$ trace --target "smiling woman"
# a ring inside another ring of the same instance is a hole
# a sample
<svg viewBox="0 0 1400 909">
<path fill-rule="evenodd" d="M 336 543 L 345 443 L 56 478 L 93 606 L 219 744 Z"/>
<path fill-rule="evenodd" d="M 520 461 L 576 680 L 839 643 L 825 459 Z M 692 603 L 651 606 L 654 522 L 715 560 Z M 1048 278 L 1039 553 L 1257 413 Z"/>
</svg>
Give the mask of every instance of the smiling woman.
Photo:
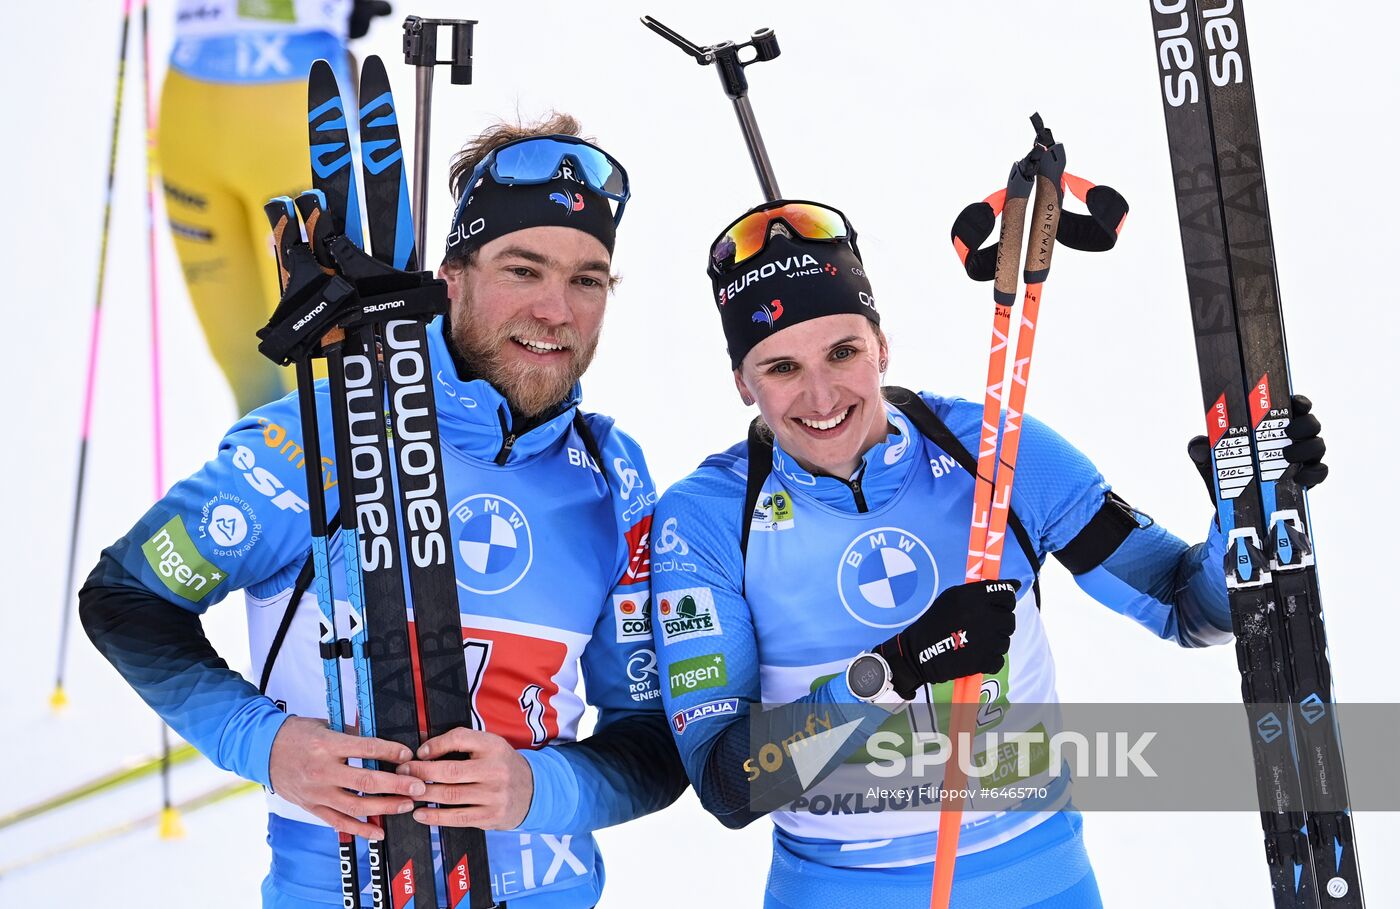
<svg viewBox="0 0 1400 909">
<path fill-rule="evenodd" d="M 883 333 L 876 324 L 858 315 L 838 314 L 826 318 L 802 322 L 755 345 L 735 374 L 735 383 L 745 401 L 757 402 L 764 422 L 779 443 L 806 471 L 838 477 L 850 477 L 860 464 L 860 457 L 887 434 L 887 419 L 881 398 L 880 380 L 887 367 L 888 347 Z"/>
<path fill-rule="evenodd" d="M 672 731 L 702 804 L 729 827 L 741 827 L 770 812 L 777 828 L 765 906 L 776 908 L 867 902 L 875 892 L 886 906 L 929 905 L 938 816 L 924 800 L 884 801 L 860 811 L 836 811 L 883 781 L 870 772 L 877 751 L 867 741 L 877 729 L 909 748 L 946 728 L 952 679 L 984 672 L 978 732 L 1019 733 L 1034 729 L 1057 699 L 1053 660 L 1041 618 L 1038 574 L 1047 554 L 1056 554 L 1090 595 L 1163 637 L 1190 647 L 1229 641 L 1230 618 L 1219 565 L 1224 545 L 1218 531 L 1191 547 L 1124 504 L 1085 456 L 1036 419 L 1024 417 L 1020 460 L 1031 465 L 1012 493 L 1010 525 L 1018 544 L 1003 552 L 999 581 L 958 582 L 963 579 L 982 416 L 980 406 L 958 399 L 880 388 L 890 351 L 852 228 L 842 213 L 821 203 L 777 200 L 736 219 L 712 244 L 709 271 L 739 396 L 760 410 L 746 441 L 710 458 L 661 497 L 655 519 L 672 551 L 684 546 L 689 559 L 653 562 L 654 632 L 661 678 L 685 677 L 685 667 L 714 664 L 720 671 L 703 685 L 661 687 Z M 1022 788 L 973 794 L 963 817 L 952 906 L 1017 905 L 1053 909 L 1102 905 L 1065 779 L 1042 762 L 1004 776 Z M 828 729 L 845 729 L 823 758 L 786 759 L 773 743 L 800 740 L 814 717 Z M 941 772 L 901 780 L 937 794 Z"/>
</svg>

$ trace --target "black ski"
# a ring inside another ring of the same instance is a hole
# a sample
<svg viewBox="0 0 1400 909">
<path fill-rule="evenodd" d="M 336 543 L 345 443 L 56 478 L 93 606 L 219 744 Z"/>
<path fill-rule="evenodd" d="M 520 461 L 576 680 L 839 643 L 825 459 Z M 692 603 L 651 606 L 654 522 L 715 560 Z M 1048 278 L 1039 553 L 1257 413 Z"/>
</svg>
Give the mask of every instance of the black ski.
<svg viewBox="0 0 1400 909">
<path fill-rule="evenodd" d="M 415 750 L 422 743 L 401 568 L 394 556 L 398 549 L 397 513 L 390 479 L 387 435 L 383 416 L 384 384 L 371 329 L 367 326 L 334 333 L 322 351 L 327 360 L 336 461 L 343 466 L 339 505 L 343 519 L 342 540 L 352 621 L 351 652 L 355 665 L 361 733 L 394 741 Z M 347 121 L 333 71 L 323 60 L 314 64 L 307 86 L 314 191 L 297 198 L 313 253 L 324 266 L 333 267 L 327 241 L 334 235 L 364 236 L 357 216 L 339 216 L 336 212 L 358 212 L 351 202 L 357 195 Z M 432 831 L 405 814 L 381 817 L 386 839 L 370 844 L 371 892 L 374 907 L 389 906 L 437 909 Z M 318 166 L 318 160 L 335 164 L 331 167 Z M 377 767 L 392 773 L 391 765 Z"/>
<path fill-rule="evenodd" d="M 348 217 L 342 233 L 331 218 L 313 236 L 313 244 L 358 290 L 356 312 L 345 320 L 343 371 L 333 397 L 344 404 L 355 495 L 361 569 L 364 576 L 369 665 L 376 721 L 386 696 L 393 714 L 377 727 L 380 736 L 399 731 L 402 742 L 416 749 L 420 730 L 432 736 L 458 726 L 472 727 L 455 578 L 425 324 L 447 308 L 446 287 L 427 273 L 414 272 L 413 227 L 393 99 L 381 60 L 369 57 L 362 75 L 362 89 L 368 100 L 360 114 L 368 231 L 374 255 L 367 255 Z M 493 906 L 484 832 L 475 829 L 441 828 L 442 878 L 430 873 L 418 857 L 410 867 L 406 852 L 388 863 L 392 906 L 437 906 L 440 892 L 451 909 L 468 900 L 472 909 Z M 353 176 L 342 180 L 337 166 L 317 188 L 325 192 L 324 211 L 352 210 L 355 187 Z M 317 118 L 312 115 L 313 143 L 324 161 L 341 162 L 335 148 L 336 134 L 315 136 Z M 411 669 L 417 656 L 417 685 L 427 716 L 417 715 Z M 378 408 L 387 400 L 395 445 L 391 446 Z M 397 486 L 404 522 L 396 528 L 392 489 Z M 319 78 L 324 91 L 335 91 L 328 66 Z M 412 653 L 406 602 L 414 602 Z M 303 196 L 308 225 L 317 200 Z M 323 125 L 343 128 L 343 122 L 322 113 Z M 311 99 L 312 114 L 331 102 Z M 410 820 L 423 840 L 429 829 Z M 404 724 L 412 706 L 413 734 Z M 397 485 L 389 479 L 389 464 L 394 463 Z M 410 597 L 403 596 L 406 570 Z"/>
<path fill-rule="evenodd" d="M 1292 393 L 1255 102 L 1243 0 L 1203 0 L 1199 27 L 1206 47 L 1218 49 L 1223 78 L 1212 78 L 1206 85 L 1228 244 L 1235 306 L 1245 378 L 1250 382 L 1250 421 L 1268 530 L 1266 553 L 1285 630 L 1292 729 L 1301 777 L 1316 876 L 1321 890 L 1321 902 L 1328 907 L 1360 907 L 1364 904 L 1353 835 L 1340 736 L 1333 708 L 1332 680 L 1305 491 L 1298 485 L 1281 452 L 1286 445 Z"/>
<path fill-rule="evenodd" d="M 1152 0 L 1161 84 L 1215 482 L 1217 514 L 1230 543 L 1225 566 L 1245 703 L 1249 717 L 1274 902 L 1278 909 L 1362 906 L 1330 681 L 1305 500 L 1281 454 L 1289 417 L 1290 387 L 1242 12 L 1237 0 L 1183 0 Z"/>
<path fill-rule="evenodd" d="M 476 728 L 470 704 L 459 603 L 427 334 L 427 323 L 437 312 L 417 317 L 398 309 L 399 301 L 390 299 L 374 309 L 393 421 L 396 484 L 405 521 L 403 532 L 409 559 L 407 567 L 428 736 L 437 736 L 457 727 Z M 418 266 L 407 179 L 393 98 L 382 61 L 373 55 L 365 60 L 361 83 L 362 162 L 372 247 L 375 259 L 402 271 L 414 271 Z M 478 829 L 444 827 L 440 831 L 448 908 L 453 909 L 466 897 L 473 909 L 493 906 L 484 832 Z M 440 299 L 446 308 L 445 285 Z M 405 316 L 385 321 L 384 316 Z"/>
</svg>

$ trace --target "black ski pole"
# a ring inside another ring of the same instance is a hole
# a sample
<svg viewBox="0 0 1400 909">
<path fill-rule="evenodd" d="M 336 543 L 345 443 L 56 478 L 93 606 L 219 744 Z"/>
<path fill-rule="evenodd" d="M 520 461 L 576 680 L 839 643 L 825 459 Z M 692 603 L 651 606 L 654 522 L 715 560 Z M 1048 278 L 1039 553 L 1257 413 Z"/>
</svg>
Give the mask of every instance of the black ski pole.
<svg viewBox="0 0 1400 909">
<path fill-rule="evenodd" d="M 748 97 L 748 82 L 744 69 L 749 65 L 774 59 L 781 53 L 775 34 L 771 28 L 763 28 L 755 31 L 748 42 L 739 45 L 728 40 L 712 46 L 700 47 L 650 16 L 644 16 L 641 20 L 644 25 L 682 49 L 701 65 L 715 64 L 726 94 L 733 102 L 743 136 L 753 162 L 765 198 L 770 201 L 780 198 L 781 193 Z M 741 58 L 741 50 L 752 47 L 755 55 L 746 60 Z"/>
<path fill-rule="evenodd" d="M 478 20 L 426 19 L 410 15 L 404 21 L 403 50 L 406 63 L 415 67 L 415 130 L 412 204 L 416 246 L 421 258 L 426 262 L 425 245 L 427 218 L 427 195 L 431 104 L 434 70 L 437 65 L 449 65 L 452 84 L 471 84 L 474 28 Z M 451 26 L 450 55 L 445 59 L 437 59 L 438 29 L 442 26 Z"/>
</svg>

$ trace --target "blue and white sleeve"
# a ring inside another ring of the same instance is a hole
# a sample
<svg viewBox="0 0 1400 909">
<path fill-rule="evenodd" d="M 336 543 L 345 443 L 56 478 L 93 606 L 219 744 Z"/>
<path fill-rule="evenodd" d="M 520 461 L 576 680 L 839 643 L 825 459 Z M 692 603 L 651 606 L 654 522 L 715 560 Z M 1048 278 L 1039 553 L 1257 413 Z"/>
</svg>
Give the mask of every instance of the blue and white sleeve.
<svg viewBox="0 0 1400 909">
<path fill-rule="evenodd" d="M 1224 540 L 1213 524 L 1205 540 L 1193 547 L 1117 497 L 1090 459 L 1043 423 L 1029 416 L 1025 418 L 1013 507 L 1026 510 L 1040 531 L 1040 545 L 1069 568 L 1081 588 L 1107 607 L 1136 621 L 1159 636 L 1191 648 L 1229 642 L 1231 625 L 1223 572 Z"/>
<path fill-rule="evenodd" d="M 762 704 L 757 640 L 749 607 L 744 597 L 739 539 L 742 486 L 732 495 L 722 493 L 727 485 L 719 475 L 699 472 L 671 488 L 658 505 L 653 532 L 652 609 L 661 694 L 672 733 L 690 779 L 704 807 L 727 827 L 740 828 L 800 795 L 804 790 L 792 761 L 756 781 L 757 752 L 767 744 L 793 740 L 812 714 L 836 716 L 838 724 L 860 719 L 861 723 L 842 748 L 829 757 L 815 783 L 853 752 L 889 717 L 883 709 L 857 701 L 841 673 L 802 698 L 780 706 Z"/>
<path fill-rule="evenodd" d="M 520 751 L 531 765 L 536 789 L 528 814 L 518 829 L 528 833 L 585 833 L 633 819 L 669 806 L 689 784 L 662 714 L 650 629 L 645 626 L 650 530 L 656 493 L 640 449 L 634 441 L 614 428 L 604 447 L 605 471 L 617 458 L 635 469 L 641 483 L 629 487 L 626 500 L 621 499 L 622 477 L 610 477 L 620 533 L 613 576 L 618 579 L 604 604 L 580 661 L 589 703 L 600 710 L 594 734 L 580 741 Z M 631 612 L 621 608 L 624 603 L 634 604 Z"/>
<path fill-rule="evenodd" d="M 288 397 L 253 412 L 230 429 L 215 457 L 194 474 L 178 482 L 119 540 L 104 551 L 80 593 L 80 615 L 90 639 L 132 687 L 170 726 L 217 765 L 267 786 L 271 743 L 287 716 L 222 660 L 204 635 L 199 616 L 235 589 L 291 581 L 309 549 L 306 470 L 315 470 L 328 490 L 334 483 L 333 465 L 305 463 L 294 397 Z M 327 419 L 322 448 L 331 451 Z"/>
</svg>

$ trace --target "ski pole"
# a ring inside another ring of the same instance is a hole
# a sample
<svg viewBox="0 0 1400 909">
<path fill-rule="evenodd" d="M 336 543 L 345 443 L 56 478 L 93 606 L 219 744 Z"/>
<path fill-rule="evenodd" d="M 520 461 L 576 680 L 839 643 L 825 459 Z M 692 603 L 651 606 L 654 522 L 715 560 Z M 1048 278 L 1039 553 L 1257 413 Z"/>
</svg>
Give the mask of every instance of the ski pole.
<svg viewBox="0 0 1400 909">
<path fill-rule="evenodd" d="M 0 879 L 24 871 L 69 853 L 88 848 L 162 822 L 161 813 L 152 813 L 128 820 L 25 857 L 0 867 Z M 178 803 L 175 807 L 182 812 L 189 813 L 234 797 L 260 790 L 260 785 L 250 781 L 236 780 L 212 788 Z"/>
<path fill-rule="evenodd" d="M 744 68 L 750 65 L 774 59 L 781 53 L 775 34 L 771 28 L 761 28 L 753 33 L 749 42 L 742 44 L 726 41 L 712 46 L 700 47 L 650 16 L 642 16 L 643 24 L 693 57 L 701 65 L 715 65 L 726 94 L 733 103 L 742 133 L 766 200 L 772 201 L 782 197 L 748 96 L 748 83 Z M 741 59 L 740 52 L 752 46 L 755 55 L 749 60 Z"/>
<path fill-rule="evenodd" d="M 320 467 L 322 463 L 312 361 L 313 351 L 304 340 L 300 349 L 287 351 L 285 356 L 275 356 L 266 349 L 268 328 L 258 334 L 264 341 L 259 350 L 282 366 L 290 359 L 295 368 L 299 411 L 306 464 L 307 508 L 310 521 L 312 558 L 314 563 L 316 600 L 320 611 L 320 645 L 329 727 L 334 732 L 346 733 L 339 663 L 343 651 L 337 629 L 329 563 L 329 533 Z M 297 255 L 309 260 L 310 252 L 299 244 L 301 237 L 300 221 L 294 201 L 284 196 L 270 200 L 264 208 L 272 227 L 280 283 L 284 297 L 268 326 L 291 321 L 287 314 L 297 283 L 322 273 L 317 264 L 294 261 Z M 337 832 L 342 896 L 345 906 L 360 906 L 359 868 L 353 835 Z M 337 278 L 331 278 L 332 293 L 316 297 L 320 309 L 312 309 L 295 324 L 312 332 L 315 317 L 327 320 L 335 304 L 344 302 L 353 295 L 348 286 Z"/>
<path fill-rule="evenodd" d="M 1066 173 L 1064 150 L 1036 114 L 1030 118 L 1037 134 L 1032 153 L 1012 167 L 1007 188 L 964 210 L 953 226 L 953 245 L 970 276 L 978 280 L 993 279 L 995 309 L 965 581 L 1000 578 L 1001 556 L 1007 527 L 1040 303 L 1056 240 L 1077 249 L 1100 250 L 1113 247 L 1128 207 L 1118 193 Z M 932 909 L 947 909 L 950 900 L 967 778 L 961 753 L 964 741 L 971 750 L 983 677 L 978 674 L 955 680 L 950 713 L 949 746 L 941 804 L 931 903 Z M 1026 210 L 1032 180 L 1036 188 L 1023 278 L 1026 285 L 1009 388 L 1006 384 L 1006 357 Z M 1088 216 L 1061 212 L 1065 187 L 1084 199 L 1091 212 Z M 977 250 L 999 213 L 1003 217 L 1001 240 L 994 248 Z"/>
<path fill-rule="evenodd" d="M 142 0 L 140 12 L 142 38 L 144 111 L 146 150 L 146 202 L 147 256 L 149 292 L 152 409 L 154 499 L 159 501 L 165 490 L 163 471 L 163 433 L 160 313 L 155 195 L 156 122 L 152 97 L 153 89 L 150 43 L 148 0 Z M 184 836 L 178 809 L 172 802 L 170 764 L 171 747 L 168 726 L 160 720 L 162 807 L 159 834 L 162 839 L 175 839 Z"/>
<path fill-rule="evenodd" d="M 110 134 L 106 190 L 100 239 L 95 299 L 90 326 L 83 410 L 68 554 L 62 597 L 61 622 L 55 682 L 49 704 L 55 711 L 67 705 L 67 698 L 64 686 L 68 640 L 71 621 L 72 592 L 83 500 L 85 469 L 93 408 L 108 246 L 122 107 L 127 52 L 131 18 L 131 0 L 124 0 L 117 69 L 116 89 Z"/>
<path fill-rule="evenodd" d="M 1036 149 L 1014 167 L 1008 185 L 994 294 L 997 299 L 978 458 L 978 472 L 965 582 L 999 578 L 1031 361 L 1041 293 L 1048 272 L 1059 220 L 1063 151 L 1035 114 L 1031 119 L 1037 130 Z M 950 900 L 967 776 L 962 763 L 963 739 L 971 750 L 982 683 L 981 673 L 955 680 L 950 714 L 949 761 L 945 766 L 931 907 L 946 909 Z M 1024 275 L 1025 289 L 1009 392 L 1005 384 L 1006 351 L 1009 343 L 1011 308 L 1000 301 L 1015 293 L 1026 198 L 1032 177 L 1036 186 Z M 1006 410 L 1004 420 L 1001 415 L 1004 392 Z"/>
<path fill-rule="evenodd" d="M 415 94 L 415 133 L 412 208 L 415 221 L 415 242 L 421 259 L 426 262 L 427 197 L 431 104 L 434 70 L 437 65 L 449 64 L 451 83 L 460 85 L 471 84 L 472 79 L 474 27 L 478 20 L 428 19 L 409 15 L 404 21 L 403 49 L 405 62 L 416 69 Z M 451 53 L 447 59 L 437 59 L 438 30 L 440 26 L 451 26 Z"/>
<path fill-rule="evenodd" d="M 128 762 L 113 770 L 0 816 L 0 830 L 49 813 L 66 806 L 107 792 L 161 771 L 165 756 L 161 752 L 151 756 Z M 199 756 L 199 752 L 192 746 L 187 744 L 170 751 L 168 763 L 172 766 L 184 763 Z"/>
</svg>

